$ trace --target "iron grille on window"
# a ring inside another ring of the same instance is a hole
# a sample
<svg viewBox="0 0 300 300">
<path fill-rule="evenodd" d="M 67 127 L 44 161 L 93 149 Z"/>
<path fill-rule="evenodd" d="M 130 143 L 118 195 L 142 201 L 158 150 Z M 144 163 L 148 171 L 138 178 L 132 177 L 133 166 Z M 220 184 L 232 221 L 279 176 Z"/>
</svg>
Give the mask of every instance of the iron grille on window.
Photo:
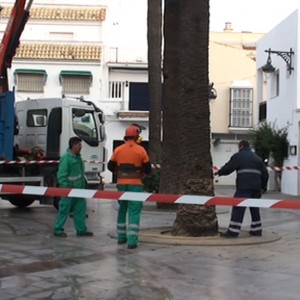
<svg viewBox="0 0 300 300">
<path fill-rule="evenodd" d="M 124 87 L 125 83 L 124 82 L 116 81 L 110 81 L 109 84 L 109 98 L 115 98 L 113 99 L 119 98 L 123 98 L 124 94 Z"/>
<path fill-rule="evenodd" d="M 230 122 L 230 127 L 248 128 L 253 126 L 252 125 L 253 102 L 253 88 L 232 88 L 230 91 L 230 100 L 231 108 L 230 115 L 231 113 Z"/>
</svg>

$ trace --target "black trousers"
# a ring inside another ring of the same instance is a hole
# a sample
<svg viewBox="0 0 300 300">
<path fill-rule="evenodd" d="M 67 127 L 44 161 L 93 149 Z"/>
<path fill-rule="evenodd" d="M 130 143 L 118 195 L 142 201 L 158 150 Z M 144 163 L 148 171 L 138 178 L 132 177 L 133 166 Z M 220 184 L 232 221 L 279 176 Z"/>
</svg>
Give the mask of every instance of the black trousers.
<svg viewBox="0 0 300 300">
<path fill-rule="evenodd" d="M 229 230 L 232 235 L 234 235 L 238 236 L 241 230 L 241 228 L 244 216 L 246 209 L 246 207 L 240 207 L 236 206 L 232 208 L 230 224 L 229 225 L 228 232 Z M 251 216 L 251 227 L 250 231 L 256 232 L 257 233 L 261 233 L 262 231 L 262 226 L 259 208 L 255 207 L 249 207 Z M 259 190 L 237 190 L 234 195 L 234 197 L 239 198 L 261 198 L 261 191 Z"/>
</svg>

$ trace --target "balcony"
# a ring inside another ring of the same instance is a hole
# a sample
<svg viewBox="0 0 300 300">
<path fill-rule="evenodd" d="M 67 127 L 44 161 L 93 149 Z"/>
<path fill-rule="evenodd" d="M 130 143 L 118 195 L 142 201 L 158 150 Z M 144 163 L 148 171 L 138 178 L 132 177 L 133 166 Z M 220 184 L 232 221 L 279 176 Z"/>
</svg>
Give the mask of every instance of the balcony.
<svg viewBox="0 0 300 300">
<path fill-rule="evenodd" d="M 139 65 L 143 65 L 147 67 L 148 61 L 148 56 L 147 49 L 145 48 L 138 49 L 134 48 L 125 48 L 111 47 L 105 49 L 105 61 L 109 64 L 132 64 L 137 66 Z"/>
</svg>

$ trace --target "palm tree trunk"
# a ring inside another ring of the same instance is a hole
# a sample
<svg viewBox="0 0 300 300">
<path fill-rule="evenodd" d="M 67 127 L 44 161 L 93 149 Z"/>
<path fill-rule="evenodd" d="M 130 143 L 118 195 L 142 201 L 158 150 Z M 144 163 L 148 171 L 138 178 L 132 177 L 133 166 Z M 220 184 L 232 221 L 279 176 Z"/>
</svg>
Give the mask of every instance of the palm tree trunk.
<svg viewBox="0 0 300 300">
<path fill-rule="evenodd" d="M 208 50 L 209 18 L 209 0 L 168 0 L 165 4 L 164 34 L 165 40 L 164 60 L 163 123 L 163 144 L 161 178 L 161 192 L 182 194 L 213 195 L 214 191 L 213 187 L 212 162 L 210 151 L 210 118 L 208 94 Z M 202 236 L 217 234 L 218 225 L 215 208 L 197 205 L 180 205 L 177 214 L 172 231 L 173 235 Z"/>
<path fill-rule="evenodd" d="M 149 152 L 151 161 L 156 164 L 159 164 L 161 159 L 161 105 L 162 83 L 161 63 L 162 59 L 161 51 L 162 39 L 162 7 L 161 0 L 148 0 L 148 69 L 150 106 L 149 113 Z"/>
</svg>

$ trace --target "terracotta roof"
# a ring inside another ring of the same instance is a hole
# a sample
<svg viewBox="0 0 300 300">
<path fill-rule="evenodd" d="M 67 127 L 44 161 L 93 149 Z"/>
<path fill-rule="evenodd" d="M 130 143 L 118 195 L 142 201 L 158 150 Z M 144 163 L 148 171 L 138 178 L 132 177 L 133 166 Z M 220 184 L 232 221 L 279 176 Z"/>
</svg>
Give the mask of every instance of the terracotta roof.
<svg viewBox="0 0 300 300">
<path fill-rule="evenodd" d="M 38 7 L 33 6 L 30 10 L 30 19 L 49 20 L 57 20 L 88 21 L 104 21 L 106 16 L 106 9 L 102 7 L 86 8 L 88 7 L 66 7 L 62 6 L 56 7 Z M 11 13 L 12 7 L 3 7 L 1 14 L 1 18 L 9 18 Z"/>
<path fill-rule="evenodd" d="M 43 43 L 21 43 L 16 52 L 15 58 L 20 59 L 30 59 L 69 60 L 101 61 L 101 46 L 93 44 L 65 44 Z"/>
</svg>

